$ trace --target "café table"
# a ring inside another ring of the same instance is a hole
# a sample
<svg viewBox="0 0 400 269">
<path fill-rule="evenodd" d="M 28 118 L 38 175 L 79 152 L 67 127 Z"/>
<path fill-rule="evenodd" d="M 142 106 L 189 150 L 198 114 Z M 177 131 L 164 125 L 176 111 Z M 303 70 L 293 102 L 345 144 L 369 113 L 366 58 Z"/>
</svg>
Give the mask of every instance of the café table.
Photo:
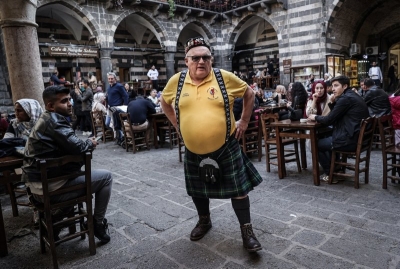
<svg viewBox="0 0 400 269">
<path fill-rule="evenodd" d="M 158 112 L 154 114 L 150 114 L 149 119 L 151 119 L 153 128 L 153 144 L 156 149 L 158 148 L 158 140 L 157 135 L 158 137 L 157 127 L 157 123 L 164 121 L 167 121 L 168 119 L 165 114 L 164 112 Z"/>
<path fill-rule="evenodd" d="M 305 139 L 310 139 L 311 145 L 312 164 L 313 170 L 313 181 L 316 186 L 320 185 L 320 178 L 318 156 L 318 139 L 317 134 L 319 130 L 326 130 L 326 127 L 323 125 L 314 121 L 301 122 L 299 121 L 292 121 L 289 119 L 276 122 L 272 122 L 271 125 L 275 127 L 276 136 L 277 142 L 278 166 L 278 175 L 281 180 L 284 176 L 284 164 L 285 166 L 284 157 L 284 148 L 282 144 L 283 138 L 289 138 L 300 139 L 301 163 L 302 168 L 305 169 L 307 168 L 306 152 L 305 145 Z"/>
<path fill-rule="evenodd" d="M 14 181 L 14 172 L 10 172 L 16 168 L 20 168 L 23 163 L 22 157 L 12 156 L 8 156 L 0 158 L 0 172 L 3 172 L 3 175 L 0 179 L 0 183 L 7 185 L 8 190 L 10 193 L 10 198 L 13 199 L 14 193 L 10 187 L 13 184 L 10 182 Z M 4 221 L 2 213 L 1 204 L 0 202 L 0 257 L 4 257 L 4 256 L 8 255 L 6 236 L 4 226 Z M 13 215 L 18 217 L 18 209 L 15 210 L 13 207 L 17 205 L 12 205 L 13 209 Z M 15 200 L 15 195 L 14 198 Z"/>
</svg>

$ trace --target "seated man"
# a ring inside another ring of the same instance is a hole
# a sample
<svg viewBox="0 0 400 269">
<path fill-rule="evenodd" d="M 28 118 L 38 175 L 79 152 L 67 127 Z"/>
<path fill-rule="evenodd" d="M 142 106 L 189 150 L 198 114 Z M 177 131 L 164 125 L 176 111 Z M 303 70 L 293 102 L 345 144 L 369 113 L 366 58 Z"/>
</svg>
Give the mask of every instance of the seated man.
<svg viewBox="0 0 400 269">
<path fill-rule="evenodd" d="M 127 111 L 129 114 L 131 122 L 133 126 L 132 127 L 133 130 L 141 130 L 146 129 L 148 128 L 148 124 L 147 115 L 152 114 L 156 113 L 155 106 L 149 99 L 145 100 L 142 96 L 138 96 L 135 100 L 131 101 L 128 105 Z"/>
<path fill-rule="evenodd" d="M 391 114 L 391 107 L 388 94 L 382 89 L 378 86 L 376 86 L 373 79 L 368 78 L 364 80 L 364 87 L 365 93 L 363 97 L 366 104 L 368 108 L 370 116 L 380 117 L 381 116 Z"/>
<path fill-rule="evenodd" d="M 366 104 L 360 96 L 349 87 L 350 81 L 348 77 L 344 76 L 337 76 L 331 80 L 335 101 L 330 104 L 331 112 L 325 116 L 319 116 L 315 114 L 309 115 L 308 119 L 322 123 L 327 126 L 332 125 L 333 127 L 333 131 L 332 136 L 318 140 L 318 154 L 319 162 L 324 169 L 325 175 L 321 175 L 321 180 L 327 182 L 329 178 L 330 167 L 332 154 L 332 148 L 350 152 L 355 151 L 360 130 L 361 124 L 361 120 L 369 117 L 368 109 Z"/>
<path fill-rule="evenodd" d="M 77 137 L 66 117 L 71 116 L 72 112 L 72 106 L 70 100 L 70 93 L 69 89 L 61 86 L 48 86 L 43 93 L 43 99 L 46 111 L 41 116 L 32 130 L 25 147 L 22 179 L 31 190 L 35 199 L 41 202 L 42 188 L 40 174 L 36 167 L 35 158 L 57 158 L 66 155 L 74 155 L 83 153 L 95 149 L 97 142 L 93 139 L 88 139 L 82 140 Z M 112 175 L 108 170 L 92 170 L 92 191 L 95 195 L 95 202 L 93 218 L 94 220 L 94 234 L 101 242 L 106 243 L 110 241 L 110 236 L 106 233 L 107 225 L 106 219 L 104 218 L 110 197 L 112 185 Z M 49 178 L 64 175 L 81 169 L 82 163 L 70 163 L 48 171 Z M 53 182 L 49 184 L 49 191 L 53 191 L 65 187 L 82 183 L 84 182 L 84 176 L 80 176 L 75 179 L 70 181 L 65 181 Z M 77 192 L 72 192 L 57 197 L 53 197 L 53 202 L 59 202 L 71 199 L 82 194 Z"/>
</svg>

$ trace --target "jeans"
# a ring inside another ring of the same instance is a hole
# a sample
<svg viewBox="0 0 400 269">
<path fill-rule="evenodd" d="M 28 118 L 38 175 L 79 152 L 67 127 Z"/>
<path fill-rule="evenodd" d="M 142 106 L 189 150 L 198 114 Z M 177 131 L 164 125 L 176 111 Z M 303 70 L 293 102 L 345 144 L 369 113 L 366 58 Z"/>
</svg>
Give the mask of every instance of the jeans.
<svg viewBox="0 0 400 269">
<path fill-rule="evenodd" d="M 325 174 L 329 176 L 332 154 L 332 136 L 321 139 L 318 140 L 318 156 L 320 165 L 322 166 Z M 355 151 L 357 145 L 355 142 L 354 144 L 348 145 L 342 147 L 334 148 L 337 150 L 344 151 L 348 152 Z M 336 160 L 338 160 L 339 156 L 335 156 Z"/>
<path fill-rule="evenodd" d="M 96 169 L 91 171 L 91 190 L 95 195 L 95 201 L 93 217 L 95 223 L 102 224 L 107 208 L 110 199 L 112 186 L 112 174 L 107 170 L 100 169 Z M 84 194 L 84 190 L 80 190 L 71 192 L 52 197 L 51 202 L 57 203 L 75 198 Z M 69 181 L 61 188 L 84 183 L 85 181 L 85 176 L 83 175 Z M 41 201 L 40 196 L 34 195 L 34 199 Z"/>
</svg>

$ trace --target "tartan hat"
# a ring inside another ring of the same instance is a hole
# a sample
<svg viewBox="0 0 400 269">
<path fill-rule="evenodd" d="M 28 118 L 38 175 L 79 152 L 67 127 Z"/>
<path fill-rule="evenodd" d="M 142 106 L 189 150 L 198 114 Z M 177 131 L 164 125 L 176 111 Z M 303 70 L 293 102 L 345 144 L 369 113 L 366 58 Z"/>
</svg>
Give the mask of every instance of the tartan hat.
<svg viewBox="0 0 400 269">
<path fill-rule="evenodd" d="M 198 46 L 202 46 L 206 47 L 210 50 L 211 50 L 210 45 L 204 38 L 200 36 L 201 37 L 196 37 L 188 39 L 185 44 L 185 54 L 191 49 Z"/>
</svg>

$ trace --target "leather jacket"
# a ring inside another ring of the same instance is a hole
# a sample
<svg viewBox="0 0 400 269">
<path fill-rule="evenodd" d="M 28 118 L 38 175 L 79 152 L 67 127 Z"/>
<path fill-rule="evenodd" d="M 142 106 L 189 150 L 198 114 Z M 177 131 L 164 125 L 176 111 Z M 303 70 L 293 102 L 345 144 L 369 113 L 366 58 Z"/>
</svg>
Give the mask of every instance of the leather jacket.
<svg viewBox="0 0 400 269">
<path fill-rule="evenodd" d="M 331 112 L 325 116 L 316 116 L 316 121 L 328 126 L 333 124 L 332 143 L 332 148 L 338 148 L 357 143 L 361 125 L 361 120 L 369 117 L 369 114 L 367 106 L 361 96 L 360 96 L 349 88 L 347 88 L 338 98 L 337 96 L 335 103 L 330 104 Z"/>
<path fill-rule="evenodd" d="M 41 159 L 48 158 L 56 158 L 68 155 L 75 155 L 89 151 L 93 151 L 94 147 L 90 139 L 82 140 L 77 137 L 66 118 L 58 113 L 45 111 L 41 116 L 32 130 L 28 140 L 25 146 L 24 154 L 22 181 L 27 182 L 40 182 L 40 172 L 37 168 L 35 158 Z M 69 163 L 60 167 L 54 168 L 48 171 L 48 177 L 54 177 L 69 174 L 72 172 L 80 170 L 83 163 Z"/>
<path fill-rule="evenodd" d="M 372 118 L 372 116 L 379 117 L 383 115 L 387 115 L 391 113 L 391 105 L 389 99 L 389 97 L 386 92 L 385 92 L 380 88 L 376 86 L 372 86 L 365 94 L 364 99 L 368 107 L 369 113 Z"/>
</svg>

